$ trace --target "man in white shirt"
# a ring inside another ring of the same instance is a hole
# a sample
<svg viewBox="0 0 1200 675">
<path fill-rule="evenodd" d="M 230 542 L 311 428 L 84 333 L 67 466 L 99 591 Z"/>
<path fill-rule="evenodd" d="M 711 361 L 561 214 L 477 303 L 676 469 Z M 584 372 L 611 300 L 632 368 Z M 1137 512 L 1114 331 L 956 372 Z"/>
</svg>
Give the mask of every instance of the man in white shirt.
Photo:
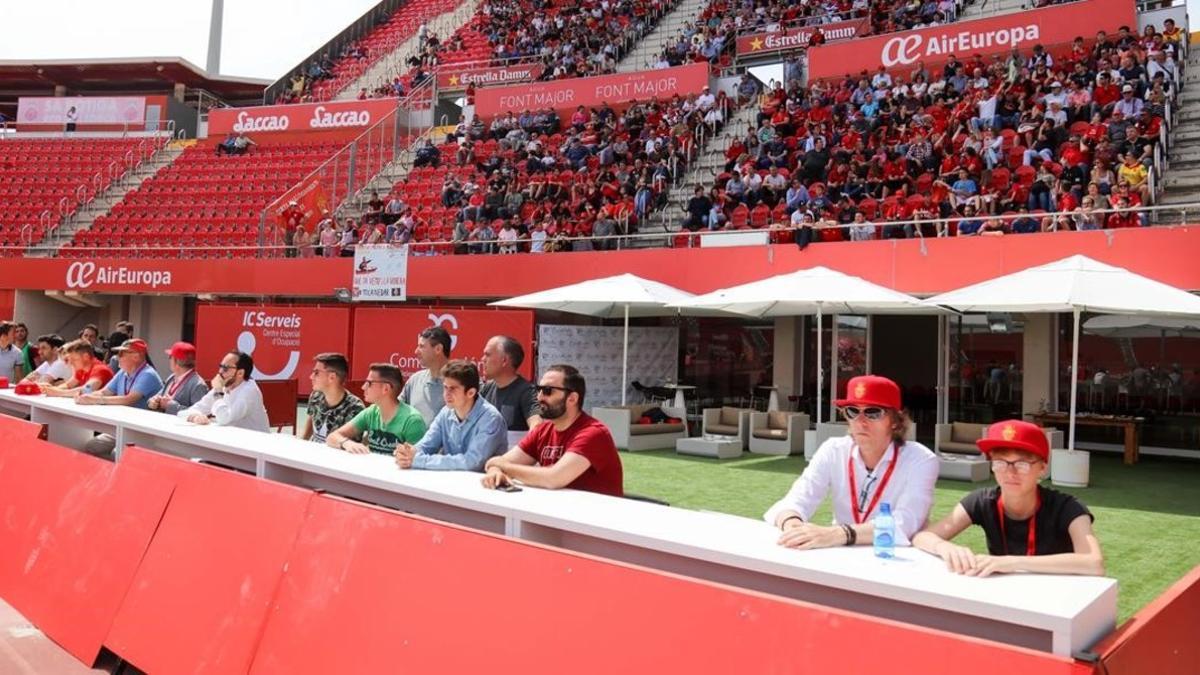
<svg viewBox="0 0 1200 675">
<path fill-rule="evenodd" d="M 56 334 L 49 334 L 37 337 L 36 345 L 41 363 L 36 369 L 25 377 L 24 381 L 56 385 L 73 377 L 74 371 L 60 352 L 60 348 L 65 344 L 64 338 Z"/>
<path fill-rule="evenodd" d="M 802 549 L 873 543 L 874 529 L 873 520 L 883 503 L 890 504 L 895 521 L 895 544 L 909 545 L 912 537 L 925 525 L 933 500 L 933 488 L 938 476 L 939 464 L 935 454 L 923 445 L 905 439 L 909 418 L 902 408 L 900 389 L 896 383 L 884 377 L 868 375 L 852 378 L 847 384 L 847 398 L 835 401 L 849 422 L 848 436 L 828 439 L 817 451 L 813 459 L 785 497 L 773 505 L 764 515 L 764 519 L 782 530 L 779 545 Z M 810 523 L 811 518 L 827 494 L 831 495 L 834 525 L 827 527 Z"/>
<path fill-rule="evenodd" d="M 218 372 L 212 379 L 210 391 L 199 402 L 179 412 L 178 416 L 196 424 L 205 425 L 211 421 L 222 426 L 230 426 L 268 433 L 270 428 L 260 389 L 251 377 L 254 367 L 251 355 L 238 351 L 230 351 L 222 358 Z"/>
</svg>

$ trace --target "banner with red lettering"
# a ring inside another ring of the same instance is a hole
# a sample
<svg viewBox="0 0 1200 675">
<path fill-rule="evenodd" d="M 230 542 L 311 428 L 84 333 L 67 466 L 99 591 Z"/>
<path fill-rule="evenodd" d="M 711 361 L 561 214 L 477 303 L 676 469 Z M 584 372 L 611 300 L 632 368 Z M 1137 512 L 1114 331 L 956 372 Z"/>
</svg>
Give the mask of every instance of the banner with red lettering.
<svg viewBox="0 0 1200 675">
<path fill-rule="evenodd" d="M 294 188 L 271 205 L 271 215 L 273 220 L 281 225 L 286 226 L 294 211 L 298 212 L 301 228 L 313 232 L 316 226 L 329 212 L 329 200 L 319 176 L 310 176 L 307 180 Z"/>
<path fill-rule="evenodd" d="M 882 35 L 846 42 L 822 45 L 808 50 L 808 77 L 811 81 L 877 70 L 881 65 L 889 69 L 910 68 L 922 61 L 926 67 L 935 67 L 945 62 L 951 54 L 964 58 L 979 54 L 986 57 L 995 54 L 1006 54 L 1015 46 L 1027 54 L 1037 43 L 1049 47 L 1070 43 L 1078 36 L 1091 40 L 1098 31 L 1114 32 L 1121 25 L 1137 26 L 1134 4 L 1131 0 L 1081 0 L 1077 2 L 911 31 Z"/>
<path fill-rule="evenodd" d="M 818 30 L 823 34 L 826 43 L 845 40 L 863 36 L 870 32 L 870 21 L 865 18 L 854 20 L 808 26 L 791 27 L 784 30 L 746 34 L 738 37 L 736 43 L 737 56 L 742 57 L 751 57 L 783 51 L 789 51 L 807 48 L 811 39 Z"/>
<path fill-rule="evenodd" d="M 397 101 L 393 99 L 371 99 L 373 100 L 333 101 L 319 103 L 214 109 L 209 113 L 209 136 L 223 135 L 231 132 L 252 134 L 336 131 L 348 129 L 365 129 L 375 124 L 397 109 Z"/>
<path fill-rule="evenodd" d="M 356 308 L 354 315 L 355 329 L 352 352 L 352 379 L 365 380 L 370 364 L 380 362 L 393 364 L 402 369 L 406 377 L 422 369 L 415 352 L 419 333 L 429 327 L 442 326 L 451 335 L 451 358 L 469 359 L 479 365 L 487 341 L 495 335 L 506 335 L 520 342 L 527 356 L 518 372 L 532 380 L 534 324 L 534 312 L 527 310 L 457 309 L 438 307 L 408 308 L 369 308 Z"/>
<path fill-rule="evenodd" d="M 197 369 L 207 381 L 215 374 L 217 365 L 226 352 L 236 349 L 252 355 L 255 365 L 254 378 L 262 380 L 298 379 L 300 395 L 311 393 L 310 371 L 313 357 L 322 352 L 349 354 L 350 308 L 298 307 L 276 305 L 246 306 L 201 304 L 197 307 L 196 325 Z"/>
<path fill-rule="evenodd" d="M 454 70 L 452 65 L 440 68 L 437 73 L 437 86 L 439 90 L 448 91 L 464 90 L 472 83 L 478 88 L 510 84 L 516 82 L 524 82 L 536 80 L 545 71 L 541 63 L 525 63 L 498 67 Z"/>
<path fill-rule="evenodd" d="M 666 100 L 678 94 L 684 97 L 700 93 L 704 87 L 709 85 L 709 66 L 706 62 L 671 68 L 537 83 L 525 85 L 481 89 L 475 96 L 475 114 L 485 119 L 510 111 L 517 113 L 548 108 L 553 108 L 562 116 L 574 111 L 579 105 L 588 108 L 607 103 L 616 109 L 640 101 L 655 99 Z"/>
<path fill-rule="evenodd" d="M 79 125 L 141 125 L 145 119 L 146 97 L 131 96 L 127 97 L 18 97 L 17 123 L 38 125 L 49 124 L 64 124 L 68 121 L 74 121 Z"/>
</svg>

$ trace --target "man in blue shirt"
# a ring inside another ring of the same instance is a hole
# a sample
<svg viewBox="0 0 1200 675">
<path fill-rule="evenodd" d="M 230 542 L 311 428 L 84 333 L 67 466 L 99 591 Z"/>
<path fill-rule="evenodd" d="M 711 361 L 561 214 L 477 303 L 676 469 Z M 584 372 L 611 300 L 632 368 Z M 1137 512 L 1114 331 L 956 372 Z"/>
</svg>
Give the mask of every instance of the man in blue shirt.
<svg viewBox="0 0 1200 675">
<path fill-rule="evenodd" d="M 501 413 L 487 401 L 479 397 L 480 375 L 475 363 L 465 360 L 452 360 L 442 368 L 444 407 L 437 413 L 424 436 L 415 444 L 402 443 L 394 452 L 398 468 L 409 469 L 482 471 L 487 460 L 506 451 L 507 428 Z"/>
<path fill-rule="evenodd" d="M 75 402 L 81 405 L 121 405 L 147 409 L 149 400 L 163 389 L 163 383 L 159 375 L 148 362 L 148 348 L 146 342 L 140 339 L 125 340 L 116 351 L 120 369 L 104 388 L 94 392 L 76 394 Z M 83 451 L 101 457 L 110 457 L 115 446 L 115 438 L 107 434 L 99 434 L 86 443 Z"/>
</svg>

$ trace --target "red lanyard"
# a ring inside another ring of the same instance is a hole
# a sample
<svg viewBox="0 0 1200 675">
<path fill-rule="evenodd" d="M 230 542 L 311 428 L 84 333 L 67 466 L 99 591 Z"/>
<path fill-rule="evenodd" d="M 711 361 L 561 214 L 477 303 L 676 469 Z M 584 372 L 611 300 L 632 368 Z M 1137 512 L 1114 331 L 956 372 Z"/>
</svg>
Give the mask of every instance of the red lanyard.
<svg viewBox="0 0 1200 675">
<path fill-rule="evenodd" d="M 1040 490 L 1037 494 L 1035 510 L 1033 514 L 1028 521 L 1027 556 L 1031 556 L 1036 555 L 1036 521 L 1037 513 L 1041 505 Z M 997 501 L 997 508 L 1002 542 L 1006 556 L 1008 553 L 1008 541 L 1006 535 L 1005 515 L 1002 494 Z"/>
<path fill-rule="evenodd" d="M 891 461 L 878 487 L 865 512 L 860 511 L 857 487 L 854 473 L 853 456 L 852 450 L 848 459 L 848 471 L 852 514 L 856 524 L 861 524 L 865 522 L 870 514 L 876 507 L 898 463 L 899 443 L 893 445 L 893 453 Z"/>
<path fill-rule="evenodd" d="M 194 370 L 189 370 L 182 376 L 175 379 L 167 391 L 167 396 L 172 398 L 181 387 L 186 380 L 190 377 Z"/>
</svg>

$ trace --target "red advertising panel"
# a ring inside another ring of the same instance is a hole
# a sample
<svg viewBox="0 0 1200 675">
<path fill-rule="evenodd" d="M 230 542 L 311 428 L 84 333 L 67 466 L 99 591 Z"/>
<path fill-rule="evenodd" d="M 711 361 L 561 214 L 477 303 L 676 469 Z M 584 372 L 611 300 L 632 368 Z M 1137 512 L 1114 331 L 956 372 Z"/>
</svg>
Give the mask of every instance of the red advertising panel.
<svg viewBox="0 0 1200 675">
<path fill-rule="evenodd" d="M 60 125 L 72 120 L 79 125 L 140 125 L 145 121 L 146 98 L 138 96 L 123 97 L 18 97 L 17 123 L 23 125 Z"/>
<path fill-rule="evenodd" d="M 807 48 L 811 39 L 819 29 L 827 43 L 865 36 L 870 30 L 870 23 L 867 18 L 854 20 L 824 24 L 788 28 L 784 30 L 746 34 L 738 37 L 736 44 L 737 53 L 739 57 L 762 55 L 782 51 L 788 51 Z"/>
<path fill-rule="evenodd" d="M 223 135 L 231 132 L 253 134 L 278 133 L 317 132 L 367 128 L 378 122 L 398 107 L 395 99 L 331 101 L 321 103 L 213 109 L 209 114 L 209 136 Z"/>
<path fill-rule="evenodd" d="M 1014 47 L 1027 51 L 1038 43 L 1048 47 L 1069 43 L 1078 35 L 1090 40 L 1099 30 L 1111 32 L 1121 25 L 1137 26 L 1134 3 L 1129 0 L 1083 0 L 1078 2 L 912 31 L 877 36 L 846 42 L 822 45 L 808 50 L 808 75 L 810 80 L 840 77 L 865 70 L 873 71 L 881 65 L 889 69 L 910 67 L 921 61 L 928 67 L 940 66 L 952 54 L 960 57 L 1008 53 Z"/>
<path fill-rule="evenodd" d="M 309 374 L 313 357 L 318 353 L 330 351 L 349 354 L 350 308 L 324 308 L 324 307 L 201 305 L 197 308 L 196 327 L 197 362 L 199 372 L 208 380 L 215 374 L 216 366 L 227 351 L 235 349 L 251 354 L 255 363 L 254 378 L 264 380 L 298 379 L 300 394 L 305 395 L 311 392 Z"/>
<path fill-rule="evenodd" d="M 553 108 L 561 115 L 575 110 L 578 106 L 591 107 L 605 103 L 617 107 L 637 101 L 656 99 L 668 99 L 677 94 L 687 96 L 700 93 L 702 88 L 709 85 L 709 67 L 707 63 L 698 63 L 671 68 L 584 78 L 577 78 L 525 85 L 481 89 L 476 95 L 476 114 L 486 119 L 501 113 Z"/>
<path fill-rule="evenodd" d="M 535 80 L 542 75 L 544 68 L 540 63 L 525 63 L 498 67 L 458 70 L 454 70 L 450 67 L 439 69 L 437 75 L 437 86 L 439 90 L 449 91 L 466 89 L 469 85 L 473 84 L 478 88 L 510 84 L 516 82 L 525 82 Z"/>
<path fill-rule="evenodd" d="M 534 323 L 534 312 L 526 310 L 457 309 L 435 307 L 414 308 L 356 308 L 354 316 L 355 329 L 352 353 L 352 379 L 365 380 L 370 363 L 387 362 L 400 367 L 406 376 L 423 369 L 415 353 L 418 333 L 430 327 L 441 326 L 451 334 L 451 357 L 469 359 L 479 364 L 487 340 L 496 335 L 507 335 L 519 341 L 526 351 L 526 359 L 519 370 L 526 378 L 532 378 Z"/>
</svg>

